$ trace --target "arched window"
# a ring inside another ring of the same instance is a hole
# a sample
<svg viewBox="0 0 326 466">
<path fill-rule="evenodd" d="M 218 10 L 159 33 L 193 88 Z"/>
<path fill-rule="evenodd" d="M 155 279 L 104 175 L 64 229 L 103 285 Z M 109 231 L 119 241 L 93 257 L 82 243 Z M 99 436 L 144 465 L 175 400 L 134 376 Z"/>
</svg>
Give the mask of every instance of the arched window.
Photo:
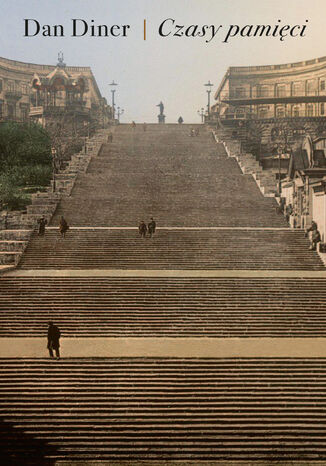
<svg viewBox="0 0 326 466">
<path fill-rule="evenodd" d="M 285 118 L 286 114 L 285 116 L 285 107 L 283 106 L 278 106 L 276 109 L 276 117 L 279 118 Z"/>
<path fill-rule="evenodd" d="M 259 118 L 264 119 L 264 118 L 268 118 L 268 107 L 261 107 L 259 110 Z"/>
</svg>

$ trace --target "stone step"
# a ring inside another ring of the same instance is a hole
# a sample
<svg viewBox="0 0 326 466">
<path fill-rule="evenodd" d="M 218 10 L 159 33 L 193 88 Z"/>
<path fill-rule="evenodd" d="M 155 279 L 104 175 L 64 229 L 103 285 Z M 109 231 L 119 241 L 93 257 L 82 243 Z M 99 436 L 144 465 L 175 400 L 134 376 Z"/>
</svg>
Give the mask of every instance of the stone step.
<svg viewBox="0 0 326 466">
<path fill-rule="evenodd" d="M 171 127 L 166 130 L 153 133 L 118 129 L 115 135 L 113 144 L 103 144 L 101 151 L 101 155 L 90 162 L 86 176 L 79 176 L 69 198 L 62 200 L 55 215 L 54 222 L 62 215 L 70 219 L 71 225 L 99 224 L 114 225 L 126 219 L 135 223 L 144 216 L 151 216 L 160 211 L 160 221 L 171 220 L 190 225 L 201 225 L 210 222 L 233 225 L 262 225 L 285 226 L 284 220 L 275 214 L 272 201 L 263 208 L 265 200 L 252 179 L 243 176 L 236 162 L 227 158 L 224 147 L 213 142 L 211 135 L 205 132 L 199 138 L 190 138 L 187 134 L 188 129 L 181 130 Z M 231 198 L 233 205 L 229 210 L 219 214 L 219 206 L 230 204 Z M 110 200 L 107 204 L 102 202 L 107 196 Z M 114 200 L 119 198 L 119 207 Z M 148 193 L 148 198 L 144 198 L 144 192 Z M 149 185 L 144 190 L 144 182 Z M 138 174 L 135 170 L 135 165 L 139 170 Z M 83 204 L 83 213 L 79 206 Z M 242 209 L 246 206 L 247 213 Z M 59 189 L 65 189 L 63 184 Z M 207 185 L 203 182 L 206 177 Z M 193 179 L 188 177 L 192 173 Z"/>
<path fill-rule="evenodd" d="M 137 230 L 109 230 L 75 229 L 69 230 L 65 239 L 60 238 L 58 231 L 49 229 L 44 236 L 40 237 L 35 233 L 20 263 L 20 268 L 42 268 L 46 269 L 57 268 L 75 268 L 162 269 L 244 269 L 285 270 L 298 269 L 324 270 L 324 265 L 315 251 L 309 251 L 309 243 L 301 231 L 287 230 L 157 230 L 154 238 L 143 239 L 139 237 Z"/>
<path fill-rule="evenodd" d="M 0 386 L 6 385 L 5 379 L 12 380 L 12 391 L 0 392 L 0 417 L 6 421 L 1 428 L 4 460 L 12 455 L 24 455 L 24 461 L 90 461 L 149 461 L 155 459 L 229 461 L 258 459 L 268 464 L 277 461 L 326 460 L 326 436 L 323 428 L 326 403 L 324 388 L 320 391 L 319 379 L 326 376 L 325 358 L 303 359 L 233 358 L 229 359 L 115 358 L 77 358 L 58 361 L 3 359 L 4 367 L 0 373 Z M 106 385 L 95 375 L 104 370 Z M 60 392 L 60 378 L 66 380 L 64 392 Z M 42 375 L 40 390 L 35 391 Z M 29 389 L 31 396 L 21 395 Z M 92 401 L 85 397 L 85 393 L 92 397 Z M 102 394 L 98 400 L 99 385 Z M 212 374 L 216 383 L 211 382 Z M 16 401 L 22 396 L 22 402 Z"/>
<path fill-rule="evenodd" d="M 277 336 L 326 336 L 326 279 L 293 279 L 218 279 L 106 278 L 72 278 L 68 277 L 56 278 L 27 278 L 3 276 L 0 280 L 0 336 L 43 336 L 49 319 L 56 320 L 64 336 L 124 336 L 212 336 L 216 337 Z"/>
</svg>

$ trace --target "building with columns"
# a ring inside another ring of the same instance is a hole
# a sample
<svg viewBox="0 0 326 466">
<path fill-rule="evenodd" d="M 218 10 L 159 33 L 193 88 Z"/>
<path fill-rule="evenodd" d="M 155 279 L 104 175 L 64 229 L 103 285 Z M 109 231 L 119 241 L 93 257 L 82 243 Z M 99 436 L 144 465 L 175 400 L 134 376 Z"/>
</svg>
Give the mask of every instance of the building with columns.
<svg viewBox="0 0 326 466">
<path fill-rule="evenodd" d="M 47 117 L 63 111 L 76 113 L 78 121 L 96 120 L 99 125 L 105 124 L 110 116 L 110 108 L 102 96 L 90 67 L 74 67 L 66 66 L 63 61 L 63 57 L 60 53 L 57 66 L 21 62 L 0 57 L 0 121 L 7 120 L 26 121 L 30 118 L 45 124 Z"/>
<path fill-rule="evenodd" d="M 288 123 L 288 127 L 292 132 L 290 139 L 303 134 L 309 134 L 314 138 L 325 131 L 326 109 L 326 57 L 299 62 L 276 65 L 254 66 L 230 67 L 225 74 L 215 94 L 215 103 L 212 107 L 212 120 L 222 126 L 241 127 L 245 126 L 249 131 L 258 133 L 263 143 L 271 142 L 278 122 L 282 121 Z"/>
</svg>

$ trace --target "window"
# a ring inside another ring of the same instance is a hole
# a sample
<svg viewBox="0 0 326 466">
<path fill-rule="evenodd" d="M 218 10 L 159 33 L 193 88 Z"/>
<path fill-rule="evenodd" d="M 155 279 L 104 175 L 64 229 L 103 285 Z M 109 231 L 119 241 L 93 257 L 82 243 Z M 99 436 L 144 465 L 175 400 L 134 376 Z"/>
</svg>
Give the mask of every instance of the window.
<svg viewBox="0 0 326 466">
<path fill-rule="evenodd" d="M 1 78 L 0 80 L 0 92 L 2 92 L 3 88 L 3 82 Z"/>
<path fill-rule="evenodd" d="M 325 90 L 325 80 L 321 80 L 320 83 L 320 90 Z"/>
<path fill-rule="evenodd" d="M 321 103 L 320 108 L 320 114 L 323 115 L 325 114 L 325 103 Z"/>
<path fill-rule="evenodd" d="M 21 109 L 21 118 L 23 121 L 27 121 L 28 119 L 28 108 L 26 106 L 22 106 Z"/>
<path fill-rule="evenodd" d="M 285 118 L 285 109 L 282 105 L 282 107 L 277 107 L 276 110 L 276 117 L 279 118 Z"/>
<path fill-rule="evenodd" d="M 263 119 L 264 118 L 268 118 L 268 107 L 263 107 L 259 109 L 259 118 Z"/>
<path fill-rule="evenodd" d="M 315 81 L 309 80 L 311 81 L 307 81 L 306 86 L 306 95 L 314 95 L 316 94 L 315 89 L 316 91 L 315 85 Z"/>
<path fill-rule="evenodd" d="M 297 96 L 301 94 L 302 92 L 302 86 L 300 82 L 295 82 L 294 84 L 293 82 L 292 90 L 292 94 L 295 96 Z"/>
<path fill-rule="evenodd" d="M 244 118 L 245 114 L 245 108 L 243 107 L 240 107 L 236 108 L 235 112 L 236 118 Z"/>
<path fill-rule="evenodd" d="M 293 117 L 299 117 L 300 115 L 300 110 L 299 106 L 296 106 L 292 107 L 292 113 Z"/>
<path fill-rule="evenodd" d="M 22 83 L 21 86 L 22 93 L 25 95 L 29 94 L 29 88 L 28 84 L 24 83 Z"/>
<path fill-rule="evenodd" d="M 269 95 L 269 87 L 267 86 L 260 86 L 262 87 L 258 88 L 257 96 L 260 97 L 268 97 Z"/>
<path fill-rule="evenodd" d="M 242 87 L 238 87 L 240 88 L 236 88 L 235 91 L 235 97 L 245 97 L 245 89 Z"/>
<path fill-rule="evenodd" d="M 308 117 L 312 117 L 314 112 L 313 109 L 314 111 L 313 106 L 313 104 L 307 104 L 306 110 L 306 114 Z"/>
<path fill-rule="evenodd" d="M 285 97 L 286 95 L 286 86 L 284 85 L 277 85 L 276 90 L 276 96 L 279 97 Z"/>
<path fill-rule="evenodd" d="M 13 92 L 15 89 L 15 85 L 13 81 L 8 81 L 7 86 L 8 91 L 9 91 Z"/>
<path fill-rule="evenodd" d="M 7 108 L 8 116 L 9 119 L 14 119 L 16 114 L 16 105 L 14 104 L 8 104 Z"/>
</svg>

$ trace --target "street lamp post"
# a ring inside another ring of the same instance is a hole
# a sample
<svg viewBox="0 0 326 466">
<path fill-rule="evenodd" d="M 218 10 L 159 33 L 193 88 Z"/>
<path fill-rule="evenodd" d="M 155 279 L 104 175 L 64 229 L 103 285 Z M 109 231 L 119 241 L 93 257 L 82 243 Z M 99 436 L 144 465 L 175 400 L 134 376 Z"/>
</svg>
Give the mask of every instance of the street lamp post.
<svg viewBox="0 0 326 466">
<path fill-rule="evenodd" d="M 278 154 L 279 155 L 278 160 L 278 191 L 280 198 L 281 196 L 281 162 L 282 152 L 282 147 L 279 147 Z"/>
<path fill-rule="evenodd" d="M 203 106 L 201 109 L 197 111 L 198 114 L 201 118 L 201 122 L 204 123 L 204 118 L 205 114 Z"/>
<path fill-rule="evenodd" d="M 115 95 L 114 97 L 115 91 L 116 91 L 115 86 L 119 85 L 113 81 L 115 80 L 113 80 L 111 84 L 108 85 L 112 86 L 111 90 L 112 96 L 112 115 L 113 121 L 115 118 L 115 101 L 114 99 Z"/>
<path fill-rule="evenodd" d="M 124 109 L 122 109 L 119 107 L 117 107 L 117 118 L 119 123 L 120 121 L 120 116 L 123 115 L 124 111 Z"/>
<path fill-rule="evenodd" d="M 52 163 L 53 181 L 53 192 L 56 192 L 56 181 L 55 177 L 56 169 L 56 161 L 57 149 L 53 146 L 51 147 Z"/>
<path fill-rule="evenodd" d="M 210 81 L 210 80 L 205 84 L 203 85 L 207 87 L 208 100 L 207 109 L 207 113 L 209 117 L 210 111 L 210 94 L 212 90 L 213 85 Z"/>
</svg>

